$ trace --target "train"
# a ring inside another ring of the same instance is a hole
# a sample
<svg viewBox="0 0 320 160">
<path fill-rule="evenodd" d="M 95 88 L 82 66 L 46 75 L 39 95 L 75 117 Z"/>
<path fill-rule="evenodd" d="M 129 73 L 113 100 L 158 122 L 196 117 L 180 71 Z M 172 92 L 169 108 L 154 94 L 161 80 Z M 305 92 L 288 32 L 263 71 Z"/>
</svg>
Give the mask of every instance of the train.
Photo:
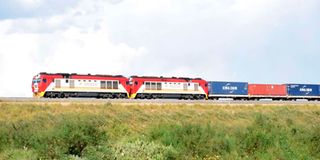
<svg viewBox="0 0 320 160">
<path fill-rule="evenodd" d="M 32 87 L 33 97 L 44 98 L 91 98 L 114 99 L 174 99 L 197 100 L 217 100 L 222 99 L 245 100 L 255 100 L 270 99 L 276 101 L 276 100 L 291 101 L 302 99 L 310 101 L 320 101 L 320 84 L 253 84 L 246 82 L 209 81 L 200 78 L 178 77 L 169 77 L 135 76 L 127 77 L 120 75 L 98 75 L 70 73 L 50 73 L 42 72 L 33 77 L 32 82 Z"/>
</svg>

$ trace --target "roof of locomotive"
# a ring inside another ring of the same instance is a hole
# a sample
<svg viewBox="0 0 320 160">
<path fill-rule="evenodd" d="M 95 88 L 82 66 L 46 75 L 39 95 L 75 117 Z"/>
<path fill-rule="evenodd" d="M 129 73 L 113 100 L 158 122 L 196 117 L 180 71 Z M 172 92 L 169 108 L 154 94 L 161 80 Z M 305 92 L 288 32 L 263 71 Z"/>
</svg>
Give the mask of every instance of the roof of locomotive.
<svg viewBox="0 0 320 160">
<path fill-rule="evenodd" d="M 146 79 L 174 79 L 189 80 L 187 81 L 194 80 L 204 80 L 201 78 L 196 78 L 182 77 L 167 77 L 159 76 L 161 77 L 153 76 L 132 76 L 129 78 L 133 78 Z"/>
<path fill-rule="evenodd" d="M 70 76 L 90 76 L 105 77 L 118 77 L 125 78 L 124 76 L 120 75 L 110 75 L 94 74 L 84 74 L 70 73 L 72 74 L 68 73 L 52 73 L 40 72 L 40 75 L 55 75 Z"/>
</svg>

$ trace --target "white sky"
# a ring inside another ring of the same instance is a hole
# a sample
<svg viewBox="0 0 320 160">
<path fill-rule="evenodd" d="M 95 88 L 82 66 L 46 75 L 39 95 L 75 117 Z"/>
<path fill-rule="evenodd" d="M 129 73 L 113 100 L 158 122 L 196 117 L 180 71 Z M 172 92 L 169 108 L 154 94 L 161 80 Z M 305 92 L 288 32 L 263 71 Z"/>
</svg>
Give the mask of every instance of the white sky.
<svg viewBox="0 0 320 160">
<path fill-rule="evenodd" d="M 219 80 L 246 81 L 258 83 L 284 83 L 288 82 L 307 83 L 320 83 L 320 77 L 315 74 L 320 67 L 318 63 L 320 56 L 320 2 L 316 0 L 183 0 L 72 0 L 65 1 L 45 0 L 18 0 L 6 1 L 0 0 L 0 96 L 31 96 L 31 77 L 41 71 L 50 72 L 63 72 L 76 73 L 137 75 L 202 77 L 208 80 Z"/>
</svg>

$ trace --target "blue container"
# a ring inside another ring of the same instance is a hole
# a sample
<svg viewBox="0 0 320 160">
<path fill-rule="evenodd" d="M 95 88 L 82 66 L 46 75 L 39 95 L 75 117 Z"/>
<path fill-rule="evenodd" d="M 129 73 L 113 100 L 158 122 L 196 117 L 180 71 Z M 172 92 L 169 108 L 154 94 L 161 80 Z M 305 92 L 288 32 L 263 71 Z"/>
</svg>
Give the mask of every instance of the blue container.
<svg viewBox="0 0 320 160">
<path fill-rule="evenodd" d="M 208 81 L 209 95 L 211 94 L 212 95 L 248 95 L 248 83 L 246 82 L 224 82 Z"/>
<path fill-rule="evenodd" d="M 320 85 L 301 84 L 287 84 L 287 92 L 289 96 L 320 96 L 320 90 L 319 92 L 320 86 Z"/>
</svg>

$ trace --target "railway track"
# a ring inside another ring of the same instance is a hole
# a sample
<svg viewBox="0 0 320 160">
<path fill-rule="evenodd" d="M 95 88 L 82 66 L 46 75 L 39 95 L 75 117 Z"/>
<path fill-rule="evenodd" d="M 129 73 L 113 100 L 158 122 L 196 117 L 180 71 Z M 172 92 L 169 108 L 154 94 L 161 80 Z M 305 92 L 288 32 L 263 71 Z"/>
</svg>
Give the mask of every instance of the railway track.
<svg viewBox="0 0 320 160">
<path fill-rule="evenodd" d="M 269 100 L 251 101 L 243 101 L 227 100 L 229 99 L 223 100 L 187 100 L 165 99 L 150 99 L 152 100 L 144 99 L 145 100 L 137 99 L 105 99 L 83 98 L 79 98 L 57 99 L 42 98 L 16 97 L 0 97 L 0 102 L 4 103 L 7 102 L 42 102 L 44 103 L 49 102 L 47 103 L 54 102 L 64 102 L 85 103 L 126 103 L 147 104 L 221 104 L 230 105 L 228 104 L 237 105 L 254 105 L 273 104 L 277 104 L 282 105 L 280 104 L 301 105 L 320 105 L 320 101 L 307 101 L 303 100 L 291 101 L 273 101 Z"/>
</svg>

